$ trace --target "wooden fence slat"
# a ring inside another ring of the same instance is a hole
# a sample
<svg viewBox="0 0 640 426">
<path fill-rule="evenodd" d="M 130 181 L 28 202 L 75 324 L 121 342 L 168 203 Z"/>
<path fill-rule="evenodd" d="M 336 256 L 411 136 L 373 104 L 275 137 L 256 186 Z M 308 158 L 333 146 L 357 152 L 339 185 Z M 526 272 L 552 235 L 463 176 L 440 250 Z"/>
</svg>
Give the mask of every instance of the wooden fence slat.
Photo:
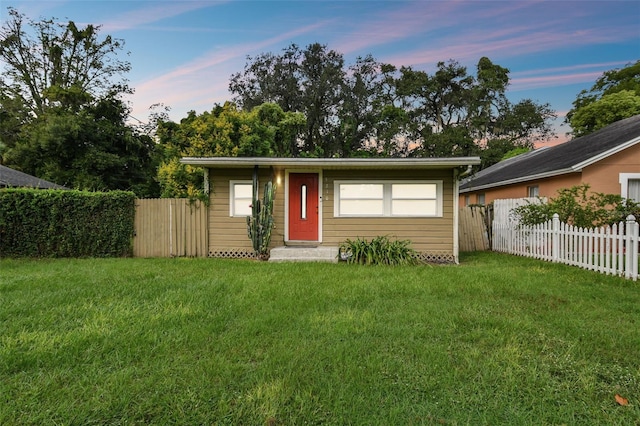
<svg viewBox="0 0 640 426">
<path fill-rule="evenodd" d="M 199 201 L 191 202 L 187 199 L 137 199 L 136 206 L 134 248 L 134 257 L 208 257 L 208 221 L 207 206 Z"/>
<path fill-rule="evenodd" d="M 489 249 L 489 244 L 488 235 L 485 223 L 485 210 L 483 206 L 471 206 L 459 208 L 459 250 L 463 252 L 468 251 L 480 251 Z"/>
</svg>

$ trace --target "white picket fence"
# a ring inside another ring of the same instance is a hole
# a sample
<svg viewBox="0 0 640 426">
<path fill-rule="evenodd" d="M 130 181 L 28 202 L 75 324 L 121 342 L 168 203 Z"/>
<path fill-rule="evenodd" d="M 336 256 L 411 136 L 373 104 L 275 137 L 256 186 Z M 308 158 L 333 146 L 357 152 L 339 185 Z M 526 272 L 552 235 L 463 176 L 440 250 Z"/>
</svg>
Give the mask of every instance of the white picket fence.
<svg viewBox="0 0 640 426">
<path fill-rule="evenodd" d="M 577 266 L 607 274 L 618 275 L 635 281 L 638 277 L 638 261 L 639 225 L 631 214 L 626 220 L 612 226 L 597 228 L 583 228 L 561 223 L 556 213 L 551 221 L 533 226 L 525 226 L 512 223 L 494 222 L 492 226 L 493 236 L 492 250 Z"/>
</svg>

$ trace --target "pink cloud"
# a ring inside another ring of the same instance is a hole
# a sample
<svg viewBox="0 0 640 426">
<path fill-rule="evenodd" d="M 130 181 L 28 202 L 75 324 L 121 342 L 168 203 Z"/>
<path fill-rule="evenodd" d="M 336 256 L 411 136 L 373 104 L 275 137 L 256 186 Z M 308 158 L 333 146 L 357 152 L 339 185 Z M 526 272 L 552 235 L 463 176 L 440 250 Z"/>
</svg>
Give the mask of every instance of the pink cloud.
<svg viewBox="0 0 640 426">
<path fill-rule="evenodd" d="M 319 22 L 312 25 L 306 26 L 253 43 L 248 43 L 211 51 L 169 72 L 151 79 L 134 84 L 136 91 L 133 97 L 135 107 L 134 114 L 145 115 L 149 105 L 160 102 L 175 109 L 175 116 L 190 110 L 195 110 L 200 106 L 211 107 L 215 103 L 220 103 L 230 99 L 227 89 L 230 75 L 240 69 L 244 64 L 246 55 L 291 40 L 295 37 L 318 29 L 324 26 L 327 22 Z M 183 107 L 188 103 L 188 108 Z"/>
<path fill-rule="evenodd" d="M 582 83 L 586 83 L 593 82 L 602 75 L 602 71 L 595 71 L 591 72 L 555 75 L 521 78 L 517 77 L 511 79 L 510 89 L 514 91 L 546 87 L 550 87 Z"/>
<path fill-rule="evenodd" d="M 180 15 L 191 11 L 222 4 L 224 2 L 218 2 L 214 3 L 208 2 L 169 2 L 151 3 L 152 6 L 141 9 L 137 9 L 123 14 L 110 21 L 105 22 L 101 25 L 104 31 L 109 32 L 133 29 L 145 24 L 156 22 L 164 19 Z"/>
<path fill-rule="evenodd" d="M 612 62 L 597 63 L 585 64 L 578 64 L 569 66 L 561 67 L 546 68 L 542 69 L 536 69 L 524 71 L 520 71 L 511 75 L 516 76 L 521 76 L 526 75 L 549 74 L 570 71 L 585 69 L 590 69 L 607 70 L 624 66 L 633 61 L 616 61 Z"/>
</svg>

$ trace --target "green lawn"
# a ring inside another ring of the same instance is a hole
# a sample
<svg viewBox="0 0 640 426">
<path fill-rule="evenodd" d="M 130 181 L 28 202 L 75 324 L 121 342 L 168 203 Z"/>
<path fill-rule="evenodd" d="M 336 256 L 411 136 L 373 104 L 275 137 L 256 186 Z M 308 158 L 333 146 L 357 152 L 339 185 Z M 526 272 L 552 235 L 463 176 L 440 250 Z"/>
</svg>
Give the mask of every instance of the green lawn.
<svg viewBox="0 0 640 426">
<path fill-rule="evenodd" d="M 569 267 L 492 253 L 465 254 L 460 266 L 373 267 L 339 264 L 277 264 L 232 260 L 200 259 L 0 260 L 0 424 L 101 424 L 199 424 L 290 425 L 313 424 L 357 425 L 466 424 L 640 424 L 640 283 Z M 627 407 L 616 404 L 616 393 L 628 399 Z"/>
</svg>

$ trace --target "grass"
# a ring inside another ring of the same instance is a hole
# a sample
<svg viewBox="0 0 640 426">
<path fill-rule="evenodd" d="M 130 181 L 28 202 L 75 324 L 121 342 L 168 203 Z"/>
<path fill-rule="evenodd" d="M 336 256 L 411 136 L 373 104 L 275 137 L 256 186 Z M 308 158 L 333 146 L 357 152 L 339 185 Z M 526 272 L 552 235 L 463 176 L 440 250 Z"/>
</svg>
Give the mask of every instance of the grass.
<svg viewBox="0 0 640 426">
<path fill-rule="evenodd" d="M 320 424 L 353 425 L 392 424 L 537 424 L 640 424 L 640 284 L 566 266 L 490 253 L 465 254 L 461 266 L 378 267 L 338 264 L 280 264 L 214 259 L 162 259 L 0 260 L 0 424 L 218 424 L 277 425 Z M 630 400 L 627 406 L 619 406 L 614 398 L 617 393 Z"/>
</svg>

